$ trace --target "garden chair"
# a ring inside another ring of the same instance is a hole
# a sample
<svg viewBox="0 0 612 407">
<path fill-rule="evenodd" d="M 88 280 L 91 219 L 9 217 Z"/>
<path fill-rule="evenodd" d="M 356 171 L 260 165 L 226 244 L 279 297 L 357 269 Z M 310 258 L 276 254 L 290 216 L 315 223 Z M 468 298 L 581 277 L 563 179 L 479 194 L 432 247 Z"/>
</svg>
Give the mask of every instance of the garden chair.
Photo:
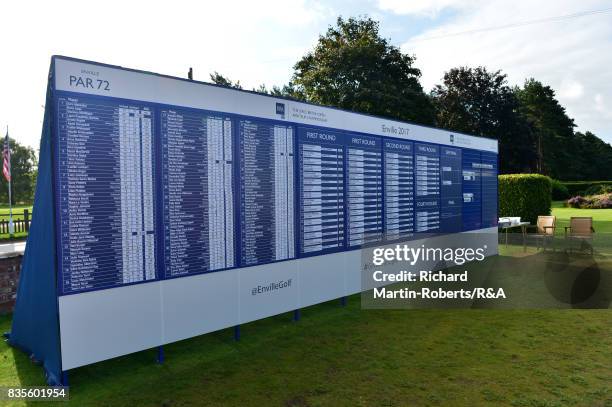
<svg viewBox="0 0 612 407">
<path fill-rule="evenodd" d="M 537 240 L 537 248 L 545 249 L 549 244 L 553 242 L 556 226 L 556 216 L 538 216 L 537 220 L 536 225 L 531 225 L 530 228 L 535 228 L 535 233 L 529 235 Z"/>
<path fill-rule="evenodd" d="M 593 222 L 592 217 L 570 217 L 570 226 L 565 227 L 565 238 L 569 240 L 570 246 L 570 253 L 572 249 L 572 242 L 580 242 L 582 248 L 586 246 L 590 248 L 591 256 L 593 253 L 593 235 L 595 231 L 593 227 Z"/>
</svg>

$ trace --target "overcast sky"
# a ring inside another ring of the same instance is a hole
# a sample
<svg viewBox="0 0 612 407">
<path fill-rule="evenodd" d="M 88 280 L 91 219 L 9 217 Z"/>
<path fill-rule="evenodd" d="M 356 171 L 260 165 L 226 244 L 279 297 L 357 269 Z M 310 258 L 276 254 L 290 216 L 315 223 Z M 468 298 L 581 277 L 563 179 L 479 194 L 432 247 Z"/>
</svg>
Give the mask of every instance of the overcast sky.
<svg viewBox="0 0 612 407">
<path fill-rule="evenodd" d="M 532 21 L 596 10 L 612 9 L 612 1 L 454 0 L 364 0 L 309 1 L 305 0 L 211 1 L 122 1 L 86 2 L 53 0 L 44 2 L 16 1 L 0 1 L 1 30 L 0 47 L 0 127 L 2 136 L 8 123 L 11 137 L 38 149 L 50 55 L 57 54 L 183 77 L 192 66 L 197 80 L 209 80 L 209 72 L 218 71 L 248 87 L 281 85 L 289 81 L 293 64 L 316 43 L 318 36 L 339 16 L 368 15 L 380 21 L 382 34 L 406 53 L 417 55 L 417 65 L 423 72 L 422 83 L 427 92 L 440 80 L 447 69 L 461 65 L 474 66 L 483 65 L 492 70 L 502 69 L 508 76 L 510 84 L 522 84 L 525 78 L 533 77 L 554 88 L 560 100 L 581 131 L 590 130 L 612 143 L 612 11 L 533 24 L 524 24 Z M 487 29 L 508 25 L 515 27 L 495 30 Z"/>
</svg>

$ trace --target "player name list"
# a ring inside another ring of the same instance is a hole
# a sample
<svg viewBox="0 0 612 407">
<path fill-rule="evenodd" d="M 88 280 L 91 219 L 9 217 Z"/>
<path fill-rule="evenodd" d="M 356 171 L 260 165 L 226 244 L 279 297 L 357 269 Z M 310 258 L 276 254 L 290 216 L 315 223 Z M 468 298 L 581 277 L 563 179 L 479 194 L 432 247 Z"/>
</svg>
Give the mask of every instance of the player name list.
<svg viewBox="0 0 612 407">
<path fill-rule="evenodd" d="M 241 261 L 243 265 L 253 265 L 294 258 L 295 254 L 294 211 L 294 137 L 292 127 L 272 124 L 251 120 L 241 120 L 239 126 L 240 176 L 240 191 Z"/>
<path fill-rule="evenodd" d="M 154 218 L 152 112 L 148 107 L 140 105 L 127 105 L 87 98 L 61 97 L 58 101 L 58 127 L 59 133 L 57 187 L 59 191 L 59 226 L 61 235 L 60 256 L 62 293 L 69 293 L 83 290 L 106 288 L 148 280 L 155 279 L 155 247 Z"/>
<path fill-rule="evenodd" d="M 232 131 L 231 120 L 220 116 L 209 115 L 203 112 L 174 109 L 161 111 L 161 122 L 164 216 L 164 248 L 166 271 L 166 276 L 170 277 L 222 269 L 234 266 L 234 240 L 233 175 Z"/>
</svg>

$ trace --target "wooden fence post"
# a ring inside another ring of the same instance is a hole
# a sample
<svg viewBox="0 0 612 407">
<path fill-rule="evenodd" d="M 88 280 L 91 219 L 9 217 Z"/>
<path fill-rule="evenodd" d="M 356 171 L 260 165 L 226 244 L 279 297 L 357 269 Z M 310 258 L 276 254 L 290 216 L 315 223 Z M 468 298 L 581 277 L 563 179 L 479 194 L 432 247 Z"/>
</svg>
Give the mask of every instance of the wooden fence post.
<svg viewBox="0 0 612 407">
<path fill-rule="evenodd" d="M 28 209 L 24 209 L 24 218 L 23 216 L 24 223 L 24 227 L 26 232 L 29 232 L 29 211 Z"/>
</svg>

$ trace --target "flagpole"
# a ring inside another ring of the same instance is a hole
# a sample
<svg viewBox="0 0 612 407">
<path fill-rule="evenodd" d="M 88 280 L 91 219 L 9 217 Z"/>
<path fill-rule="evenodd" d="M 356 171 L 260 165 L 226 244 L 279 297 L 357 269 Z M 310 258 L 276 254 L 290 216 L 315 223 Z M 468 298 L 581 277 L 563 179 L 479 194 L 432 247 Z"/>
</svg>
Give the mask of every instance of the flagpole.
<svg viewBox="0 0 612 407">
<path fill-rule="evenodd" d="M 8 185 L 9 210 L 9 236 L 13 238 L 14 232 L 14 228 L 12 210 L 12 198 L 11 194 L 12 190 L 11 186 L 12 182 L 12 172 L 10 178 L 9 176 Z M 9 152 L 8 156 L 9 162 L 9 169 L 11 169 L 11 162 L 10 143 L 8 139 L 8 124 L 6 129 L 7 139 L 7 143 L 9 143 Z"/>
</svg>

